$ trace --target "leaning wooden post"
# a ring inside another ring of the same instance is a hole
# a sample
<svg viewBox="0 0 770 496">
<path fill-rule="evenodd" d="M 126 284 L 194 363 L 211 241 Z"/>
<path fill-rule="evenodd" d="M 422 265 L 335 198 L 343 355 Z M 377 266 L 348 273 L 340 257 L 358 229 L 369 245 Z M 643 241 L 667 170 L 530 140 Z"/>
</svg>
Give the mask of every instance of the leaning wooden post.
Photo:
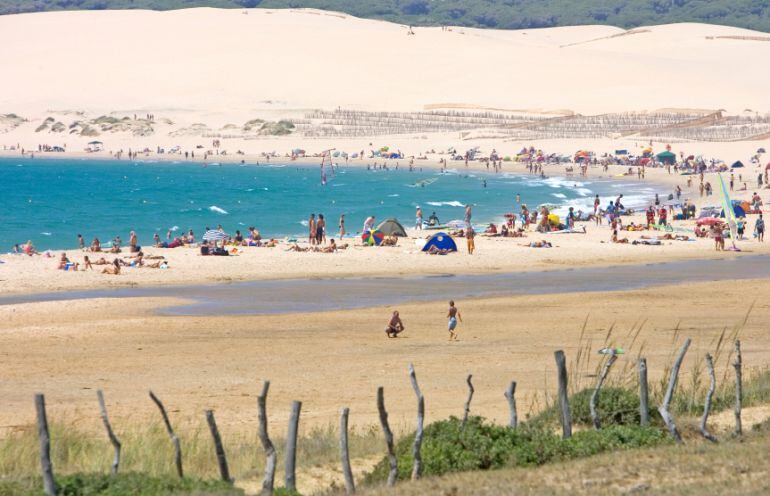
<svg viewBox="0 0 770 496">
<path fill-rule="evenodd" d="M 272 496 L 274 488 L 274 481 L 277 457 L 275 448 L 268 434 L 268 425 L 266 403 L 270 382 L 266 380 L 263 384 L 262 394 L 258 396 L 258 408 L 259 434 L 260 440 L 266 455 L 265 472 L 263 481 L 261 494 L 264 496 Z"/>
<path fill-rule="evenodd" d="M 707 366 L 707 370 L 710 378 L 710 384 L 706 396 L 704 404 L 704 409 L 700 425 L 700 431 L 704 438 L 713 442 L 717 442 L 717 438 L 710 433 L 707 429 L 707 423 L 710 412 L 716 382 L 713 361 L 711 354 L 706 354 L 705 358 Z"/>
<path fill-rule="evenodd" d="M 681 436 L 670 413 L 669 409 L 677 382 L 680 368 L 685 355 L 691 343 L 691 339 L 687 338 L 680 350 L 671 370 L 668 386 L 662 404 L 657 408 L 662 418 L 672 436 L 678 443 L 682 442 Z"/>
<path fill-rule="evenodd" d="M 222 480 L 229 483 L 233 482 L 230 476 L 226 456 L 221 438 L 215 419 L 214 414 L 212 410 L 206 410 L 205 413 L 206 418 L 213 440 L 219 469 Z"/>
<path fill-rule="evenodd" d="M 418 401 L 417 422 L 415 437 L 413 445 L 413 467 L 411 479 L 416 480 L 420 478 L 422 470 L 421 447 L 423 437 L 424 415 L 424 398 L 418 385 L 414 368 L 410 363 L 409 370 L 410 380 Z"/>
<path fill-rule="evenodd" d="M 182 456 L 180 442 L 171 425 L 167 414 L 165 408 L 161 402 L 152 391 L 149 391 L 149 395 L 152 400 L 158 407 L 161 413 L 165 427 L 174 447 L 175 453 L 175 462 L 177 473 L 180 478 L 183 478 Z"/>
<path fill-rule="evenodd" d="M 514 381 L 512 381 L 509 386 L 505 394 L 509 404 L 510 415 L 509 426 L 516 429 L 518 423 L 517 414 L 517 410 L 515 398 L 515 392 L 517 383 Z"/>
<path fill-rule="evenodd" d="M 571 416 L 569 404 L 568 389 L 568 379 L 565 354 L 561 349 L 554 353 L 558 371 L 558 397 L 560 409 L 560 415 L 564 439 L 570 438 L 572 433 Z"/>
<path fill-rule="evenodd" d="M 389 425 L 387 412 L 384 403 L 384 387 L 378 387 L 377 394 L 377 404 L 380 422 L 383 430 L 388 452 L 388 457 L 390 469 L 387 481 L 387 485 L 391 487 L 395 485 L 398 474 L 397 458 L 395 454 L 394 443 L 394 437 Z"/>
<path fill-rule="evenodd" d="M 341 410 L 340 423 L 340 443 L 341 461 L 347 494 L 351 494 L 355 493 L 355 483 L 350 462 L 348 438 L 348 428 L 349 408 L 344 408 Z"/>
<path fill-rule="evenodd" d="M 49 496 L 55 496 L 57 492 L 50 455 L 50 437 L 45 406 L 45 399 L 43 394 L 35 394 L 35 403 L 37 415 L 37 422 L 40 447 L 40 456 L 43 482 L 45 494 Z"/>
<path fill-rule="evenodd" d="M 736 386 L 735 391 L 736 396 L 735 401 L 735 433 L 738 437 L 742 435 L 742 421 L 741 417 L 742 403 L 742 360 L 740 344 L 740 340 L 735 340 L 735 360 L 733 364 L 735 371 Z"/>
<path fill-rule="evenodd" d="M 298 401 L 294 401 L 292 405 L 286 442 L 285 475 L 285 487 L 290 492 L 296 492 L 296 453 L 299 422 L 302 402 Z"/>
<path fill-rule="evenodd" d="M 595 388 L 590 399 L 590 412 L 593 424 L 596 430 L 601 430 L 601 424 L 597 409 L 598 396 L 601 388 L 610 370 L 610 369 L 617 359 L 617 356 L 614 349 L 605 363 Z"/>
<path fill-rule="evenodd" d="M 649 416 L 649 398 L 647 374 L 647 365 L 646 358 L 640 358 L 638 364 L 639 385 L 640 391 L 640 426 L 648 426 L 650 421 Z"/>
<path fill-rule="evenodd" d="M 114 433 L 108 418 L 107 412 L 102 390 L 97 390 L 97 397 L 99 405 L 101 418 L 107 432 L 110 441 L 114 449 L 114 457 L 111 469 L 112 474 L 114 475 L 118 473 L 121 453 L 121 444 L 120 442 Z"/>
<path fill-rule="evenodd" d="M 464 412 L 462 422 L 462 429 L 466 424 L 469 416 L 470 410 L 470 405 L 475 391 L 472 382 L 472 374 L 468 374 L 466 381 L 468 386 L 469 392 L 467 400 L 464 406 Z"/>
</svg>

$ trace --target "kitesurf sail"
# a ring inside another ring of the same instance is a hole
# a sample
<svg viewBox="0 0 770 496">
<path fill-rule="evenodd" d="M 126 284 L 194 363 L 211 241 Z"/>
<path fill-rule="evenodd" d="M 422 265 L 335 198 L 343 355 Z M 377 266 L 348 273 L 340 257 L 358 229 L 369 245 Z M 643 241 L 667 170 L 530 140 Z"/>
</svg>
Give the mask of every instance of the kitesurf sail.
<svg viewBox="0 0 770 496">
<path fill-rule="evenodd" d="M 730 230 L 732 246 L 733 249 L 738 250 L 735 244 L 735 240 L 737 239 L 737 222 L 735 216 L 735 212 L 727 189 L 723 178 L 721 174 L 719 174 L 719 181 L 721 192 L 722 205 L 725 218 Z"/>
</svg>

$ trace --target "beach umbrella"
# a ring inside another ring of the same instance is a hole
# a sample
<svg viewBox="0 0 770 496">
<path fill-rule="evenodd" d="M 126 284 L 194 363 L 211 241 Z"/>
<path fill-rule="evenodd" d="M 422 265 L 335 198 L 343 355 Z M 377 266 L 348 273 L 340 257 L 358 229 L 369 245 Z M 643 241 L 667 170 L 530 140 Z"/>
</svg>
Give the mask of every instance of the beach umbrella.
<svg viewBox="0 0 770 496">
<path fill-rule="evenodd" d="M 204 233 L 202 239 L 205 241 L 220 241 L 229 238 L 229 235 L 228 235 L 222 231 L 216 230 L 209 230 Z"/>
<path fill-rule="evenodd" d="M 705 218 L 699 219 L 695 222 L 697 226 L 710 226 L 717 225 L 725 223 L 724 222 L 718 218 L 712 217 L 709 217 Z"/>
<path fill-rule="evenodd" d="M 378 230 L 373 230 L 375 231 L 366 232 L 362 234 L 362 240 L 365 245 L 374 246 L 379 246 L 382 242 L 384 238 L 384 234 Z"/>
<path fill-rule="evenodd" d="M 104 144 L 100 141 L 92 141 L 87 144 L 89 145 L 100 145 Z"/>
</svg>

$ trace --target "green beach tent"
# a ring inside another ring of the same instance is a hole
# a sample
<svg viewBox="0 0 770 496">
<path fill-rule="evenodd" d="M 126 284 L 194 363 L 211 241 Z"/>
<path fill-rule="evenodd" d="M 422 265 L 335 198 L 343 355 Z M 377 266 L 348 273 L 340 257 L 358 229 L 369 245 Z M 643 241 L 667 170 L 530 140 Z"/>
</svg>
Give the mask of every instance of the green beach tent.
<svg viewBox="0 0 770 496">
<path fill-rule="evenodd" d="M 662 163 L 669 164 L 674 164 L 676 161 L 676 154 L 669 151 L 664 151 L 656 155 L 657 160 Z"/>
</svg>

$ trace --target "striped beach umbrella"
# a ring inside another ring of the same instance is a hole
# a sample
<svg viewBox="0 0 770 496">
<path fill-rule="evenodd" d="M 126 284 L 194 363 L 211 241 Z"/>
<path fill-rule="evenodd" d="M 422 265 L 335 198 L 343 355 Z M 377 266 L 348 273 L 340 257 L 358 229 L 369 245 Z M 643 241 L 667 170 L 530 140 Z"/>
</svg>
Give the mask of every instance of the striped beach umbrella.
<svg viewBox="0 0 770 496">
<path fill-rule="evenodd" d="M 219 241 L 224 240 L 229 238 L 229 235 L 228 235 L 222 231 L 218 230 L 209 230 L 204 233 L 202 239 L 205 241 Z"/>
<path fill-rule="evenodd" d="M 369 231 L 362 234 L 362 240 L 365 245 L 375 246 L 379 246 L 382 242 L 384 238 L 384 234 L 378 230 Z"/>
</svg>

